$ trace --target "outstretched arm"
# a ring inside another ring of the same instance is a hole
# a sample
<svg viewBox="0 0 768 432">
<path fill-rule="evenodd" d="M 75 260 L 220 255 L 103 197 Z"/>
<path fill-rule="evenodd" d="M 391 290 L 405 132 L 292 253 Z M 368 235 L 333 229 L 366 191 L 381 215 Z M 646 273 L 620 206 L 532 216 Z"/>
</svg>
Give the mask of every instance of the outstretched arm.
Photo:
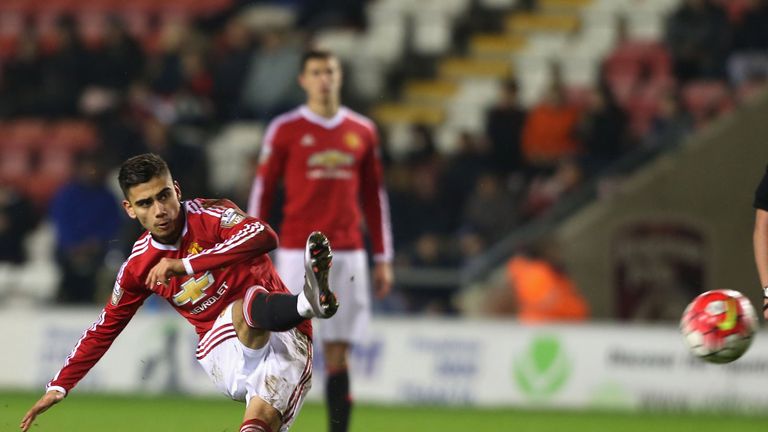
<svg viewBox="0 0 768 432">
<path fill-rule="evenodd" d="M 753 241 L 754 255 L 760 281 L 762 287 L 768 286 L 768 211 L 757 208 L 756 213 L 753 237 Z M 764 310 L 763 314 L 768 320 L 768 310 Z M 768 303 L 768 299 L 763 298 L 764 307 Z"/>
<path fill-rule="evenodd" d="M 32 406 L 22 419 L 20 426 L 21 430 L 25 432 L 28 430 L 38 415 L 46 411 L 51 407 L 64 399 L 65 394 L 57 390 L 49 390 Z"/>
</svg>

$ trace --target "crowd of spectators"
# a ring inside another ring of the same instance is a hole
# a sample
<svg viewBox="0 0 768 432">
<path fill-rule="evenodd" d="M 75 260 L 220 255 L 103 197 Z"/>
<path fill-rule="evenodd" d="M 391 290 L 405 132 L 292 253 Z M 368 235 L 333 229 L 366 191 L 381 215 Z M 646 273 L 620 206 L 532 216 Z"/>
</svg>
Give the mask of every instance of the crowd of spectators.
<svg viewBox="0 0 768 432">
<path fill-rule="evenodd" d="M 554 64 L 551 83 L 541 100 L 530 108 L 520 105 L 518 83 L 512 80 L 503 84 L 496 104 L 488 109 L 484 134 L 460 133 L 454 154 L 441 154 L 428 125 L 413 125 L 406 157 L 389 158 L 386 132 L 382 139 L 399 267 L 457 268 L 511 231 L 544 214 L 572 191 L 602 174 L 618 160 L 634 152 L 669 148 L 726 107 L 725 100 L 737 100 L 742 90 L 760 84 L 768 74 L 768 1 L 750 0 L 738 11 L 709 0 L 686 0 L 669 16 L 660 50 L 670 59 L 669 73 L 659 76 L 649 67 L 640 67 L 629 91 L 625 80 L 613 80 L 611 57 L 606 58 L 600 80 L 590 89 L 569 89 Z M 253 26 L 244 6 L 266 2 L 231 2 L 228 7 L 195 17 L 160 13 L 133 21 L 119 15 L 61 15 L 44 27 L 37 17 L 23 15 L 12 46 L 0 52 L 0 120 L 37 118 L 46 121 L 82 118 L 95 128 L 97 145 L 75 158 L 79 165 L 99 163 L 90 173 L 107 174 L 129 155 L 152 150 L 167 159 L 187 197 L 226 193 L 243 206 L 247 197 L 240 191 L 211 190 L 206 147 L 213 136 L 231 121 L 264 121 L 303 101 L 295 79 L 301 52 L 312 43 L 312 31 L 327 26 L 365 27 L 364 1 L 296 1 L 277 2 L 297 9 L 296 22 L 288 26 Z M 118 210 L 119 195 L 110 202 L 100 191 L 105 179 L 78 175 L 43 205 L 24 198 L 24 188 L 0 182 L 0 259 L 18 263 L 24 260 L 20 239 L 33 228 L 38 219 L 50 218 L 56 227 L 61 268 L 65 274 L 58 300 L 91 302 L 100 295 L 81 286 L 97 282 L 74 282 L 87 294 L 68 292 L 79 271 L 87 267 L 89 280 L 95 280 L 109 248 L 125 253 L 132 247 L 119 239 L 133 237 L 117 233 L 136 229 Z M 703 80 L 715 81 L 728 89 L 725 98 L 702 114 L 692 113 L 685 86 Z M 452 312 L 444 291 L 428 299 L 404 302 L 404 309 Z M 73 201 L 66 194 L 80 194 L 99 203 L 99 214 L 69 215 Z M 652 86 L 655 105 L 639 117 L 634 94 Z M 76 228 L 86 230 L 73 234 L 72 220 L 88 220 L 87 215 L 96 219 Z M 615 53 L 637 42 L 620 37 Z M 74 235 L 83 244 L 71 244 Z"/>
</svg>

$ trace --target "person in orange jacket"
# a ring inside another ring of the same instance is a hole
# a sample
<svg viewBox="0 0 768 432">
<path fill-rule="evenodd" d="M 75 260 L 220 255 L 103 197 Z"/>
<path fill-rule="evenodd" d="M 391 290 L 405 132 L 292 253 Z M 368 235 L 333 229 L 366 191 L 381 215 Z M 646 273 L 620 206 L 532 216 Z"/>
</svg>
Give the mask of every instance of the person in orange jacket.
<svg viewBox="0 0 768 432">
<path fill-rule="evenodd" d="M 528 324 L 539 323 L 569 321 L 583 321 L 589 318 L 589 306 L 574 283 L 552 257 L 551 249 L 546 244 L 542 247 L 533 248 L 513 255 L 506 264 L 506 279 L 508 291 L 504 295 L 496 298 L 494 308 L 496 312 L 508 312 L 514 310 L 520 322 Z M 503 305 L 505 297 L 508 303 L 514 302 L 514 307 L 510 309 L 509 304 Z"/>
</svg>

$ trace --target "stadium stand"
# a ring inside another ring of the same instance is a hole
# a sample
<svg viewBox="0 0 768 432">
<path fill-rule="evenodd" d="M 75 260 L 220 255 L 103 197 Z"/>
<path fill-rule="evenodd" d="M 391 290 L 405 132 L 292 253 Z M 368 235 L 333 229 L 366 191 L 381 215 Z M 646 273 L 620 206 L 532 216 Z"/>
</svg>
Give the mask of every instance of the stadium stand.
<svg viewBox="0 0 768 432">
<path fill-rule="evenodd" d="M 762 90 L 762 80 L 752 78 L 734 85 L 726 76 L 702 76 L 682 83 L 675 74 L 675 59 L 666 39 L 671 17 L 683 4 L 676 0 L 432 0 L 428 1 L 380 0 L 364 2 L 364 17 L 337 17 L 333 20 L 307 20 L 301 2 L 173 1 L 59 0 L 7 0 L 0 3 L 0 180 L 27 195 L 44 217 L 48 198 L 71 176 L 76 155 L 87 150 L 109 153 L 110 163 L 147 148 L 204 159 L 201 166 L 204 192 L 230 195 L 243 204 L 265 119 L 238 98 L 252 79 L 266 31 L 277 32 L 288 41 L 282 48 L 295 55 L 305 44 L 331 49 L 341 57 L 346 69 L 345 101 L 372 116 L 382 128 L 396 230 L 409 215 L 408 206 L 418 201 L 415 182 L 434 182 L 440 206 L 454 209 L 446 227 L 416 227 L 398 237 L 399 272 L 405 293 L 429 283 L 423 272 L 454 272 L 454 277 L 439 277 L 441 288 L 434 291 L 440 310 L 450 313 L 453 308 L 442 299 L 456 287 L 456 269 L 498 242 L 500 238 L 482 238 L 462 215 L 474 183 L 459 195 L 450 189 L 455 169 L 466 156 L 467 141 L 474 150 L 468 184 L 493 171 L 518 209 L 537 202 L 535 213 L 516 215 L 509 235 L 533 222 L 533 215 L 556 210 L 559 201 L 579 193 L 579 186 L 592 180 L 594 162 L 584 149 L 570 156 L 574 160 L 535 169 L 515 166 L 496 173 L 488 162 L 498 158 L 487 134 L 488 115 L 509 82 L 516 83 L 519 109 L 525 112 L 539 106 L 552 86 L 562 87 L 565 104 L 581 113 L 573 132 L 579 143 L 594 142 L 604 129 L 584 126 L 606 113 L 598 99 L 609 89 L 617 109 L 627 117 L 628 131 L 611 163 L 648 151 L 649 142 L 657 142 L 668 105 L 677 103 L 696 129 L 704 128 Z M 729 28 L 738 28 L 753 11 L 748 1 L 719 1 Z M 419 245 L 429 244 L 435 238 L 443 255 L 436 266 L 420 264 Z M 138 65 L 126 78 L 104 80 L 99 65 Z M 106 43 L 121 25 L 127 30 L 122 42 Z M 79 74 L 62 74 L 53 65 L 78 68 Z M 237 46 L 230 32 L 242 31 L 244 43 Z M 405 305 L 407 311 L 422 310 L 426 303 Z M 296 80 L 291 76 L 284 76 L 288 87 Z"/>
</svg>

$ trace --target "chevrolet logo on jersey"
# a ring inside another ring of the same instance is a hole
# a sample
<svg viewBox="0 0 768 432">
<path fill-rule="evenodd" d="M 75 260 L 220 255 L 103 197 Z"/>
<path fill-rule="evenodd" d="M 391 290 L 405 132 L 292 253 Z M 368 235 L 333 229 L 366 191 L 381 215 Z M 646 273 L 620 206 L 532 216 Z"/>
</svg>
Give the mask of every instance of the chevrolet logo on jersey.
<svg viewBox="0 0 768 432">
<path fill-rule="evenodd" d="M 176 306 L 181 306 L 189 302 L 196 303 L 206 296 L 205 292 L 214 282 L 214 276 L 209 272 L 207 272 L 197 279 L 191 278 L 182 284 L 181 285 L 181 291 L 174 295 L 173 299 Z"/>
<path fill-rule="evenodd" d="M 320 167 L 330 169 L 352 166 L 355 160 L 353 155 L 337 150 L 328 150 L 326 151 L 316 152 L 308 159 L 308 166 L 314 168 Z"/>
</svg>

